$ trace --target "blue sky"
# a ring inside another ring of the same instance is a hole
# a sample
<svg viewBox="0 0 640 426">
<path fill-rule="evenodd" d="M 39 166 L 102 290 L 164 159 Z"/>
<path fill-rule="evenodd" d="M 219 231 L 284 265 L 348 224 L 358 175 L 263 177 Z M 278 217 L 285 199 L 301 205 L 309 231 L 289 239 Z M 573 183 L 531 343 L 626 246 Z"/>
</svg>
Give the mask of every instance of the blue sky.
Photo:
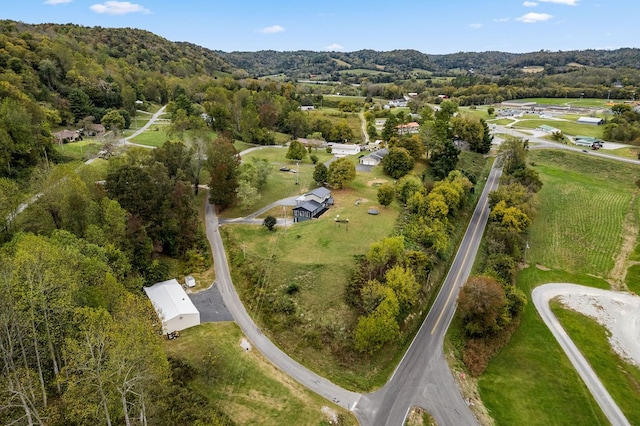
<svg viewBox="0 0 640 426">
<path fill-rule="evenodd" d="M 291 50 L 336 51 L 412 49 L 431 54 L 494 50 L 518 53 L 542 50 L 613 49 L 624 47 L 640 47 L 640 33 L 637 29 L 637 18 L 640 8 L 638 0 L 373 0 L 364 2 L 353 0 L 294 1 L 286 0 L 142 0 L 120 1 L 90 0 L 3 0 L 0 17 L 30 23 L 73 23 L 86 26 L 127 27 L 145 29 L 173 41 L 188 41 L 211 49 L 224 51 Z"/>
</svg>

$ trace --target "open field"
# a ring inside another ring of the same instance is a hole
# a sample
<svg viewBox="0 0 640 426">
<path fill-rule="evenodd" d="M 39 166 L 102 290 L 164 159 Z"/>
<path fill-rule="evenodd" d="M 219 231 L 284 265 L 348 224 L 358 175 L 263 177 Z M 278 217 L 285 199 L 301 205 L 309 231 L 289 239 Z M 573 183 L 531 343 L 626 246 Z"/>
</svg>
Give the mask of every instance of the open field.
<svg viewBox="0 0 640 426">
<path fill-rule="evenodd" d="M 349 188 L 333 192 L 335 203 L 320 219 L 296 224 L 286 229 L 279 228 L 273 233 L 260 226 L 225 225 L 222 229 L 227 248 L 234 246 L 236 250 L 229 257 L 232 264 L 243 263 L 247 260 L 260 265 L 259 273 L 264 283 L 261 291 L 267 294 L 277 294 L 286 297 L 285 289 L 294 283 L 298 289 L 292 297 L 297 313 L 283 323 L 270 324 L 278 334 L 269 336 L 296 359 L 335 382 L 352 389 L 369 389 L 384 382 L 390 371 L 373 370 L 366 365 L 351 366 L 354 370 L 348 371 L 321 349 L 327 332 L 339 340 L 347 338 L 347 331 L 355 319 L 353 311 L 345 303 L 343 294 L 350 271 L 354 265 L 353 256 L 365 253 L 370 244 L 391 234 L 400 209 L 396 202 L 386 208 L 378 206 L 376 195 L 377 187 L 367 184 L 373 178 L 367 174 L 358 178 Z M 242 298 L 247 300 L 248 289 L 231 266 L 235 284 Z M 374 216 L 368 215 L 367 210 L 373 207 L 378 208 L 381 214 Z M 338 223 L 333 220 L 338 214 L 341 219 L 349 219 L 349 223 Z M 271 255 L 276 259 L 275 263 L 267 260 Z M 251 303 L 247 306 L 250 311 L 255 310 Z M 262 319 L 258 317 L 256 321 L 262 326 Z M 384 363 L 389 370 L 393 364 Z M 292 218 L 290 207 L 288 217 Z M 393 357 L 395 352 L 387 355 Z"/>
<path fill-rule="evenodd" d="M 156 147 L 161 146 L 169 139 L 166 133 L 166 125 L 162 124 L 155 124 L 151 126 L 146 131 L 135 138 L 134 138 L 129 141 L 138 144 L 152 146 Z"/>
<path fill-rule="evenodd" d="M 251 206 L 245 212 L 236 206 L 223 211 L 220 216 L 224 218 L 229 218 L 245 216 L 250 213 L 266 205 L 281 199 L 297 195 L 303 194 L 316 187 L 312 177 L 315 167 L 311 162 L 308 155 L 297 167 L 298 173 L 286 172 L 279 171 L 280 167 L 285 166 L 296 170 L 295 162 L 285 158 L 288 148 L 266 147 L 259 150 L 253 151 L 241 157 L 243 161 L 250 161 L 251 158 L 265 158 L 273 165 L 273 169 L 264 187 L 261 191 L 261 197 Z M 333 157 L 324 150 L 319 150 L 315 153 L 318 157 L 320 162 L 324 162 Z M 291 217 L 291 211 L 288 216 Z"/>
<path fill-rule="evenodd" d="M 613 103 L 622 103 L 626 100 L 613 100 L 607 101 L 607 99 L 583 98 L 528 98 L 526 99 L 520 99 L 520 101 L 525 102 L 535 102 L 542 105 L 564 105 L 568 104 L 572 106 L 581 107 L 601 107 L 606 108 L 608 102 Z"/>
<path fill-rule="evenodd" d="M 54 144 L 54 149 L 67 160 L 76 160 L 83 161 L 89 158 L 95 157 L 101 147 L 101 144 L 93 138 L 87 138 L 81 141 L 68 143 L 64 144 Z"/>
<path fill-rule="evenodd" d="M 622 243 L 622 224 L 630 208 L 638 208 L 637 200 L 631 205 L 632 197 L 637 188 L 634 182 L 640 175 L 640 170 L 635 166 L 567 152 L 544 150 L 529 153 L 529 161 L 536 164 L 535 169 L 540 173 L 544 186 L 538 195 L 541 201 L 530 231 L 531 235 L 528 260 L 550 268 L 576 273 L 584 272 L 607 278 L 614 265 L 615 260 Z"/>
<path fill-rule="evenodd" d="M 612 349 L 608 339 L 608 331 L 594 319 L 573 311 L 565 309 L 557 302 L 552 302 L 551 306 L 554 313 L 575 344 L 588 361 L 607 390 L 616 402 L 631 424 L 640 424 L 640 406 L 638 398 L 640 394 L 640 368 L 625 361 Z"/>
<path fill-rule="evenodd" d="M 640 174 L 636 166 L 567 152 L 546 150 L 529 152 L 529 160 L 540 174 L 544 186 L 538 195 L 539 201 L 538 211 L 530 230 L 527 260 L 531 266 L 519 272 L 517 284 L 528 296 L 535 286 L 550 282 L 570 282 L 606 289 L 610 288 L 611 273 L 622 245 L 623 224 L 631 211 L 637 211 L 639 205 L 632 195 L 639 190 L 634 182 Z M 567 424 L 606 424 L 602 414 L 550 332 L 536 314 L 535 307 L 530 302 L 523 313 L 521 325 L 505 348 L 492 360 L 486 371 L 479 379 L 479 388 L 482 399 L 498 424 Z"/>
<path fill-rule="evenodd" d="M 192 384 L 194 391 L 206 397 L 238 425 L 313 425 L 330 424 L 331 419 L 330 414 L 340 415 L 346 425 L 357 425 L 357 421 L 352 414 L 308 390 L 283 373 L 271 364 L 255 349 L 245 350 L 240 346 L 244 335 L 235 323 L 208 323 L 181 332 L 178 339 L 164 342 L 165 351 L 172 357 L 185 361 L 198 369 L 204 369 L 206 374 L 197 374 Z M 207 359 L 213 359 L 212 367 L 206 372 Z"/>
<path fill-rule="evenodd" d="M 608 422 L 551 333 L 539 316 L 530 299 L 523 312 L 520 325 L 508 344 L 493 358 L 485 372 L 479 377 L 478 386 L 481 398 L 497 425 L 603 425 Z M 530 266 L 519 274 L 517 284 L 528 296 L 535 286 L 550 282 L 573 282 L 608 289 L 607 283 L 584 274 L 578 276 L 559 271 L 546 271 Z"/>
<path fill-rule="evenodd" d="M 354 69 L 340 70 L 339 73 L 342 74 L 365 75 L 392 75 L 392 73 L 384 71 L 367 69 L 356 68 Z"/>
<path fill-rule="evenodd" d="M 549 125 L 562 131 L 566 135 L 575 135 L 588 136 L 600 138 L 602 137 L 602 126 L 597 126 L 566 121 L 556 120 L 534 119 L 521 119 L 512 127 L 517 128 L 535 129 L 541 125 Z"/>
</svg>

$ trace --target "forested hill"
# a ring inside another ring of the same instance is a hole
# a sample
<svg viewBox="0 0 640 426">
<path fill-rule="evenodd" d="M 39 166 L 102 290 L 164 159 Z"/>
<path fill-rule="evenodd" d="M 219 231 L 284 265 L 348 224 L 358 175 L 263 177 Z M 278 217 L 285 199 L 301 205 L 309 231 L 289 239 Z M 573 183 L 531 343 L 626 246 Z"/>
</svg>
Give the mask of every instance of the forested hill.
<svg viewBox="0 0 640 426">
<path fill-rule="evenodd" d="M 511 53 L 491 51 L 483 52 L 463 52 L 439 55 L 426 54 L 415 50 L 396 50 L 384 52 L 372 50 L 363 50 L 351 52 L 325 52 L 303 51 L 279 52 L 270 50 L 254 52 L 229 52 L 215 51 L 218 55 L 236 67 L 244 69 L 251 76 L 263 76 L 284 73 L 288 76 L 300 78 L 304 76 L 326 74 L 353 69 L 365 69 L 397 73 L 421 70 L 442 74 L 471 69 L 484 74 L 500 75 L 513 70 L 519 71 L 526 66 L 537 66 L 556 69 L 560 72 L 565 68 L 579 66 L 640 69 L 640 49 L 625 48 L 614 50 L 590 50 L 558 52 L 542 51 L 527 53 Z"/>
</svg>

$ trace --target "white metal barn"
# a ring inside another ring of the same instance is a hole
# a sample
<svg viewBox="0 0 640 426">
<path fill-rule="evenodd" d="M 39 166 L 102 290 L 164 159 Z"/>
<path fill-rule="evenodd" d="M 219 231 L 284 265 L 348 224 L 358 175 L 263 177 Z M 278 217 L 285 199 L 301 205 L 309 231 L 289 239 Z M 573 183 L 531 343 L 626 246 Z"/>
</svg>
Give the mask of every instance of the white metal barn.
<svg viewBox="0 0 640 426">
<path fill-rule="evenodd" d="M 150 287 L 144 287 L 145 292 L 151 301 L 158 315 L 162 322 L 163 333 L 167 334 L 186 329 L 200 324 L 200 314 L 196 307 L 176 279 L 170 280 L 158 283 Z"/>
</svg>

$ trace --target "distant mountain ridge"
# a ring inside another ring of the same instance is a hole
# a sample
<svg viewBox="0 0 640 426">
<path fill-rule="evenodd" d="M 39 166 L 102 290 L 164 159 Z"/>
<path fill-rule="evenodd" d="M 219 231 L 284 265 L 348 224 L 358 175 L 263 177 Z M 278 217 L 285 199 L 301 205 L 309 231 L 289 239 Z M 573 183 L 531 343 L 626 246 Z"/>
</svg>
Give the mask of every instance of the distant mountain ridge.
<svg viewBox="0 0 640 426">
<path fill-rule="evenodd" d="M 510 69 L 520 69 L 526 66 L 538 66 L 565 67 L 577 64 L 593 67 L 626 68 L 640 69 L 640 48 L 622 48 L 614 50 L 582 50 L 550 52 L 545 50 L 527 53 L 511 53 L 494 51 L 480 52 L 462 52 L 450 54 L 427 54 L 414 50 L 395 50 L 383 52 L 368 49 L 351 52 L 329 52 L 299 51 L 283 52 L 268 50 L 253 52 L 231 52 L 215 51 L 215 53 L 229 63 L 246 71 L 250 76 L 255 77 L 284 73 L 311 74 L 331 73 L 354 68 L 360 68 L 378 71 L 399 72 L 407 72 L 417 69 L 437 73 L 447 73 L 457 69 L 464 70 L 472 69 L 481 73 L 499 75 Z"/>
</svg>

